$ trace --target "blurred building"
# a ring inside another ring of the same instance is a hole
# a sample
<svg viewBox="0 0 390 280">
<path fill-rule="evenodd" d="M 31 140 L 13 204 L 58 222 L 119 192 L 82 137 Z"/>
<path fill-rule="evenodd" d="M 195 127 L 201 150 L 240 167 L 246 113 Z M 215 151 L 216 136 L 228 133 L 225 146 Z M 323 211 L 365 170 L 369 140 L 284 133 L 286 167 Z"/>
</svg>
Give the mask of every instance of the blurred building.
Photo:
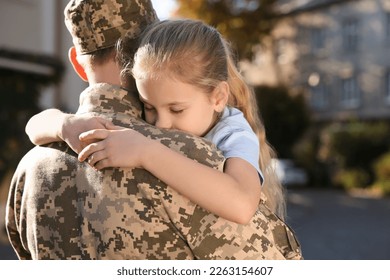
<svg viewBox="0 0 390 280">
<path fill-rule="evenodd" d="M 69 112 L 75 111 L 78 105 L 80 93 L 87 85 L 79 79 L 68 62 L 68 49 L 72 44 L 70 35 L 65 26 L 63 12 L 68 0 L 0 0 L 0 68 L 8 68 L 13 71 L 31 72 L 35 74 L 44 73 L 49 70 L 43 68 L 39 60 L 31 64 L 31 58 L 24 62 L 20 55 L 14 56 L 18 59 L 13 59 L 11 55 L 1 55 L 4 54 L 23 54 L 23 57 L 38 57 L 51 58 L 62 61 L 66 69 L 61 81 L 58 85 L 44 88 L 41 94 L 40 101 L 42 108 L 57 107 Z"/>
<path fill-rule="evenodd" d="M 244 74 L 251 84 L 266 84 L 270 85 L 283 84 L 296 89 L 304 90 L 316 119 L 320 121 L 351 118 L 364 119 L 390 119 L 390 0 L 280 0 L 278 6 L 282 16 L 270 39 L 263 46 L 259 46 L 253 62 L 243 62 L 241 66 Z"/>
<path fill-rule="evenodd" d="M 9 246 L 5 228 L 5 206 L 8 193 L 8 189 L 13 172 L 13 168 L 27 148 L 28 139 L 24 132 L 24 126 L 33 110 L 54 107 L 60 108 L 68 112 L 74 112 L 78 106 L 80 93 L 87 85 L 79 79 L 68 62 L 68 49 L 72 45 L 71 38 L 64 24 L 63 10 L 69 0 L 0 0 L 0 125 L 2 133 L 0 140 L 0 258 L 16 258 Z M 40 108 L 36 108 L 36 98 L 39 98 Z M 58 77 L 62 78 L 60 83 L 54 83 L 53 80 L 58 81 Z"/>
</svg>

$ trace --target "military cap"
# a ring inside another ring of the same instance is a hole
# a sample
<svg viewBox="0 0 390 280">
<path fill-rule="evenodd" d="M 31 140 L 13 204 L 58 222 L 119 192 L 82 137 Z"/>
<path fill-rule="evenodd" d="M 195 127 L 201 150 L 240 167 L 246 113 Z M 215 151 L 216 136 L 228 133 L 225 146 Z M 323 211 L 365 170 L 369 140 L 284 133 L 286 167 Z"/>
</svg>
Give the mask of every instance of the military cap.
<svg viewBox="0 0 390 280">
<path fill-rule="evenodd" d="M 64 11 L 65 19 L 65 24 L 72 36 L 74 46 L 79 54 L 87 54 L 98 50 L 107 48 L 115 45 L 117 40 L 127 35 L 130 39 L 138 37 L 145 27 L 158 19 L 155 11 L 150 0 L 71 0 L 67 5 Z"/>
</svg>

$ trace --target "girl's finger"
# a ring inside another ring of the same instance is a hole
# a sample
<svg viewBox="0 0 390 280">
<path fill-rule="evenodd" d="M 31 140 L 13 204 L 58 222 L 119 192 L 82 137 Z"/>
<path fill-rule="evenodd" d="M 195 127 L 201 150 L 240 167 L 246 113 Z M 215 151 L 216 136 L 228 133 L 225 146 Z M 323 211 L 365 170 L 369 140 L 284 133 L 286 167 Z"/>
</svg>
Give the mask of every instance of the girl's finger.
<svg viewBox="0 0 390 280">
<path fill-rule="evenodd" d="M 121 128 L 121 127 L 115 125 L 111 122 L 107 121 L 105 124 L 106 129 L 111 130 L 117 130 Z"/>
<path fill-rule="evenodd" d="M 98 142 L 90 144 L 81 151 L 78 156 L 78 160 L 81 162 L 85 161 L 90 155 L 97 152 L 98 151 L 102 150 L 104 146 L 102 142 Z"/>
<path fill-rule="evenodd" d="M 101 117 L 96 117 L 97 121 L 104 127 L 108 129 L 107 127 L 113 124 L 112 123 L 110 120 L 109 120 L 105 118 Z"/>
<path fill-rule="evenodd" d="M 108 167 L 113 167 L 110 164 L 110 162 L 108 158 L 104 158 L 106 159 L 103 159 L 99 161 L 95 164 L 94 168 L 98 170 L 101 170 Z"/>
<path fill-rule="evenodd" d="M 91 166 L 96 168 L 97 169 L 98 169 L 96 165 L 98 163 L 106 158 L 106 155 L 105 150 L 101 150 L 94 153 L 93 153 L 89 156 L 87 161 Z"/>
<path fill-rule="evenodd" d="M 96 130 L 91 130 L 84 132 L 79 135 L 79 139 L 82 141 L 97 140 L 102 140 L 106 138 L 107 137 L 109 132 L 105 129 L 94 129 Z"/>
</svg>

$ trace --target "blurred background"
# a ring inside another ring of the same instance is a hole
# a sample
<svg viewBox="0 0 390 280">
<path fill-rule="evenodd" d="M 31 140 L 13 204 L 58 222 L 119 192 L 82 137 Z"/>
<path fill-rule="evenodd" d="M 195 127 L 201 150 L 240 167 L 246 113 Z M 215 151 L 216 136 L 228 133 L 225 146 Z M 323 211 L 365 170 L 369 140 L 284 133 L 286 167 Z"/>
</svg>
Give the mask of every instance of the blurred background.
<svg viewBox="0 0 390 280">
<path fill-rule="evenodd" d="M 230 42 L 235 51 L 237 64 L 248 83 L 254 88 L 262 118 L 265 124 L 268 139 L 277 152 L 279 158 L 273 162 L 287 191 L 288 209 L 288 221 L 299 236 L 305 259 L 390 259 L 390 7 L 390 0 L 154 0 L 154 4 L 160 19 L 187 17 L 201 19 L 217 28 Z M 79 94 L 87 85 L 78 78 L 68 62 L 67 53 L 72 42 L 63 22 L 63 10 L 68 0 L 0 0 L 0 255 L 0 259 L 16 259 L 9 245 L 4 226 L 5 205 L 10 181 L 19 160 L 32 146 L 24 132 L 25 123 L 34 114 L 46 108 L 55 107 L 67 112 L 76 112 Z"/>
</svg>

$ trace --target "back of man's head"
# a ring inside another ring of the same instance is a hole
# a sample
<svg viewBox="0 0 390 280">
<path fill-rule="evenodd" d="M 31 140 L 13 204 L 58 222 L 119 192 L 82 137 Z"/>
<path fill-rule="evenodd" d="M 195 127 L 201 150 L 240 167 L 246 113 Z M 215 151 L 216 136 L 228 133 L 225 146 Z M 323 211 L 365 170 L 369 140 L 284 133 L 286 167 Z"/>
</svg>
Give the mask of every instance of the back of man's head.
<svg viewBox="0 0 390 280">
<path fill-rule="evenodd" d="M 125 36 L 134 40 L 134 45 L 142 31 L 150 24 L 158 19 L 154 9 L 150 0 L 71 0 L 66 7 L 64 11 L 65 19 L 65 23 L 72 37 L 74 45 L 77 51 L 78 55 L 89 54 L 115 46 L 117 41 Z"/>
</svg>

